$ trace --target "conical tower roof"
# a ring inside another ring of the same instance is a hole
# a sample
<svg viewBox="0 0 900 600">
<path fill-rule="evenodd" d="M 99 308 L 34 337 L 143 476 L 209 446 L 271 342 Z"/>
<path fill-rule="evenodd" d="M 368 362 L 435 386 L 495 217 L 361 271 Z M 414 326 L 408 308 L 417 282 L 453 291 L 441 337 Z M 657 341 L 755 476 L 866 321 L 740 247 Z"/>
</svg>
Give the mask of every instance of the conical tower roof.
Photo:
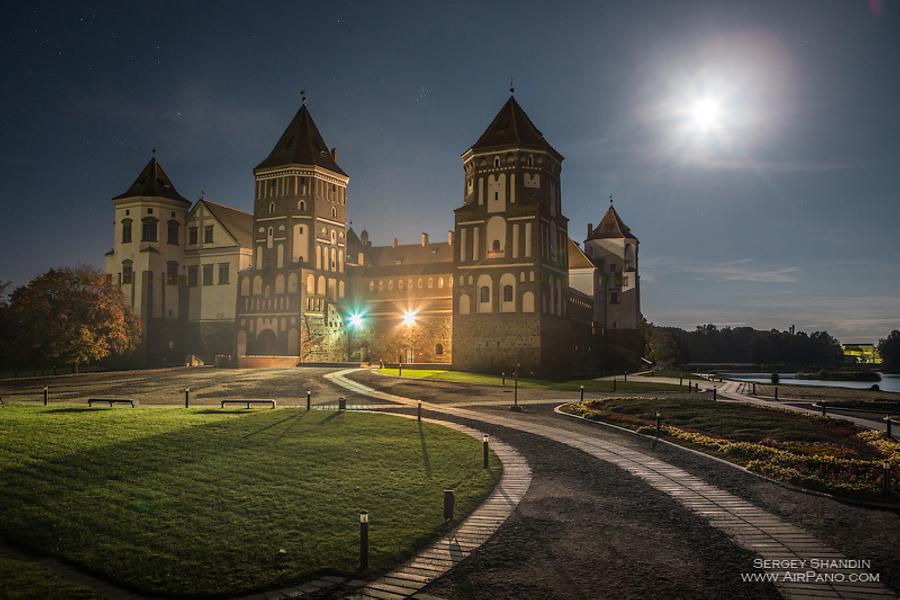
<svg viewBox="0 0 900 600">
<path fill-rule="evenodd" d="M 623 238 L 637 239 L 623 221 L 611 204 L 608 210 L 599 224 L 593 230 L 587 239 Z"/>
<path fill-rule="evenodd" d="M 266 159 L 257 165 L 256 169 L 281 166 L 292 164 L 315 165 L 346 176 L 345 172 L 337 165 L 332 154 L 317 127 L 305 103 L 300 108 Z"/>
<path fill-rule="evenodd" d="M 190 204 L 188 200 L 179 194 L 170 179 L 154 156 L 150 160 L 127 191 L 113 198 L 114 200 L 124 198 L 141 196 L 162 197 L 184 202 Z"/>
<path fill-rule="evenodd" d="M 547 151 L 555 155 L 559 159 L 563 159 L 561 155 L 546 141 L 542 133 L 534 124 L 513 96 L 511 96 L 501 108 L 490 124 L 471 148 L 471 150 L 478 150 L 512 148 L 526 148 Z"/>
</svg>

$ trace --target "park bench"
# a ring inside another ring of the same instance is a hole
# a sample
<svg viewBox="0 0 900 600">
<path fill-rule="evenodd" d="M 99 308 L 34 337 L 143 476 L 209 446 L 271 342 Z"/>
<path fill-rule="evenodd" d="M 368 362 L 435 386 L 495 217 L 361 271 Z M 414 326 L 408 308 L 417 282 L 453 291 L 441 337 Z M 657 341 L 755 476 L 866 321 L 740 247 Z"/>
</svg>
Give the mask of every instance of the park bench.
<svg viewBox="0 0 900 600">
<path fill-rule="evenodd" d="M 251 409 L 251 404 L 270 404 L 272 409 L 276 408 L 276 401 L 273 399 L 225 399 L 220 401 L 220 407 L 224 408 L 226 404 L 245 404 L 247 409 Z"/>
<path fill-rule="evenodd" d="M 93 398 L 88 400 L 89 407 L 93 406 L 93 403 L 108 403 L 110 408 L 115 404 L 129 404 L 132 408 L 135 406 L 133 400 L 129 399 L 119 399 L 97 398 Z"/>
</svg>

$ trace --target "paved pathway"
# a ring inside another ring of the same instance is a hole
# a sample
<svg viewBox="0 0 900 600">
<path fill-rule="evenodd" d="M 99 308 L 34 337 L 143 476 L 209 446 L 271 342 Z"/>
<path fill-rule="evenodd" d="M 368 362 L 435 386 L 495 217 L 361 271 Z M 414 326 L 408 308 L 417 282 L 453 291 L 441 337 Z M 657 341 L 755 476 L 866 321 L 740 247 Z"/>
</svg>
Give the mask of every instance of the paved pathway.
<svg viewBox="0 0 900 600">
<path fill-rule="evenodd" d="M 477 548 L 486 542 L 511 514 L 529 489 L 532 478 L 532 472 L 526 460 L 514 448 L 496 439 L 490 440 L 490 446 L 503 463 L 503 474 L 497 486 L 484 502 L 455 529 L 399 567 L 360 588 L 351 598 L 358 599 L 382 599 L 389 600 L 410 597 L 417 593 L 431 581 L 440 577 L 470 555 Z M 423 419 L 467 434 L 481 441 L 483 433 L 475 429 L 452 422 Z"/>
<path fill-rule="evenodd" d="M 592 456 L 615 465 L 642 479 L 653 487 L 668 494 L 731 536 L 739 545 L 756 553 L 764 560 L 782 560 L 807 561 L 814 558 L 843 560 L 847 558 L 809 533 L 739 497 L 716 487 L 685 471 L 659 460 L 653 456 L 601 439 L 591 433 L 582 433 L 526 421 L 510 416 L 493 415 L 431 403 L 423 403 L 429 410 L 475 421 L 485 422 L 545 437 L 583 451 Z M 755 571 L 750 573 L 770 573 L 778 579 L 772 581 L 786 598 L 856 599 L 895 598 L 895 594 L 877 582 L 851 583 L 847 579 L 859 571 L 848 569 L 819 569 L 819 573 L 828 575 L 830 582 L 785 581 L 785 572 L 801 574 L 808 569 L 807 562 L 802 568 L 777 568 Z M 359 369 L 348 369 L 325 375 L 334 383 L 359 394 L 414 407 L 419 401 L 375 389 L 346 377 Z"/>
</svg>

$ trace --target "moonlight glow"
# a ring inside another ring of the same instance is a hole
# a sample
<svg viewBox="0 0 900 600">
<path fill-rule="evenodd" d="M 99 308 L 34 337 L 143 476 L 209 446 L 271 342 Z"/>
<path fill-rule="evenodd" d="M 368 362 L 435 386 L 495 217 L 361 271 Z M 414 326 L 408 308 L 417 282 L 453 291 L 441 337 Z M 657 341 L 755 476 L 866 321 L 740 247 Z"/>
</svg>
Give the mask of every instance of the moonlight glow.
<svg viewBox="0 0 900 600">
<path fill-rule="evenodd" d="M 721 106 L 717 99 L 711 98 L 704 98 L 695 102 L 691 109 L 691 113 L 694 124 L 699 130 L 706 132 L 718 128 L 721 122 Z"/>
</svg>

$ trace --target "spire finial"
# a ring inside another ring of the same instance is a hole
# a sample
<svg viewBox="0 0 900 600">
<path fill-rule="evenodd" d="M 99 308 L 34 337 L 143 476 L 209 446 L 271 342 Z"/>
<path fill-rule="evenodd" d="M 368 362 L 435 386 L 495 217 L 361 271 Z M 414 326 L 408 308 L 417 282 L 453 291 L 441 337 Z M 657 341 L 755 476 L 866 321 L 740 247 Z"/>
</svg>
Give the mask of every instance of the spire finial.
<svg viewBox="0 0 900 600">
<path fill-rule="evenodd" d="M 200 199 L 203 200 L 205 199 L 205 191 L 203 190 L 201 190 L 200 195 Z"/>
<path fill-rule="evenodd" d="M 156 149 L 154 146 L 151 150 L 152 157 L 155 158 L 156 154 Z"/>
<path fill-rule="evenodd" d="M 613 195 L 614 194 L 610 193 L 609 198 L 610 206 L 613 206 Z"/>
<path fill-rule="evenodd" d="M 514 81 L 512 77 L 510 77 L 509 82 L 509 91 L 511 96 L 513 96 L 515 91 L 514 86 Z"/>
<path fill-rule="evenodd" d="M 305 89 L 302 89 L 301 92 L 302 105 L 304 105 L 304 107 L 307 103 L 307 99 Z"/>
</svg>

